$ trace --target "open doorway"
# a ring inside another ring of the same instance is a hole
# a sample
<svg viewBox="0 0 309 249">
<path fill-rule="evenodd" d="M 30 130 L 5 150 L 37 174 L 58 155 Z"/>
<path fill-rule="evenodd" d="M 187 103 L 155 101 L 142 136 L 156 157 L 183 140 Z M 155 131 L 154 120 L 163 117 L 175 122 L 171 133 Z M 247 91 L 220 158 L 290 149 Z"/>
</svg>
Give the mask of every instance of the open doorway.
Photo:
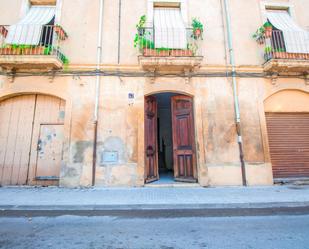
<svg viewBox="0 0 309 249">
<path fill-rule="evenodd" d="M 172 125 L 171 102 L 171 97 L 177 95 L 173 93 L 162 93 L 155 95 L 157 102 L 157 133 L 158 155 L 158 160 L 159 174 L 160 180 L 166 182 L 170 182 L 174 181 L 173 153 L 173 146 Z"/>
<path fill-rule="evenodd" d="M 191 97 L 174 93 L 160 93 L 145 97 L 145 182 L 147 183 L 159 180 L 160 178 L 160 183 L 173 183 L 174 181 L 191 182 L 196 182 L 197 177 L 196 170 L 194 131 L 193 112 L 193 101 Z"/>
</svg>

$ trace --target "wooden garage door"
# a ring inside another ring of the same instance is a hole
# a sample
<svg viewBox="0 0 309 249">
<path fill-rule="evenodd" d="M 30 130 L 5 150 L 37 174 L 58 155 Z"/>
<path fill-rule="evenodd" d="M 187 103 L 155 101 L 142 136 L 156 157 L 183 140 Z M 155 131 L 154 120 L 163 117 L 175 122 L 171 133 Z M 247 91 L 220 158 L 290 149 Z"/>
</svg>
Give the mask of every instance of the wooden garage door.
<svg viewBox="0 0 309 249">
<path fill-rule="evenodd" d="M 267 129 L 268 133 L 270 153 L 274 178 L 304 177 L 309 177 L 309 113 L 266 113 Z"/>
<path fill-rule="evenodd" d="M 5 100 L 0 102 L 0 185 L 20 185 L 31 184 L 56 185 L 57 181 L 43 181 L 43 179 L 37 180 L 39 176 L 37 168 L 38 154 L 38 144 L 41 126 L 50 124 L 55 125 L 63 125 L 65 102 L 59 98 L 43 95 L 22 95 Z M 59 167 L 61 158 L 57 157 L 58 162 L 55 162 L 56 167 Z M 47 172 L 53 172 L 50 169 L 46 169 Z M 63 146 L 58 146 L 61 150 Z"/>
</svg>

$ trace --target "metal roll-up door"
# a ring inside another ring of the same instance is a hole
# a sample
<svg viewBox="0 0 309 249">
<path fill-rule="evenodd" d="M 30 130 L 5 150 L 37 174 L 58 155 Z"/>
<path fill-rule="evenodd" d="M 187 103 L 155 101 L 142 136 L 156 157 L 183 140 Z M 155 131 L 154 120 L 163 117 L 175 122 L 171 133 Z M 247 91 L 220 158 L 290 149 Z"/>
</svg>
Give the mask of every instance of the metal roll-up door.
<svg viewBox="0 0 309 249">
<path fill-rule="evenodd" d="M 305 177 L 309 177 L 309 113 L 266 113 L 266 118 L 268 135 L 270 155 L 272 164 L 274 178 L 284 178 Z"/>
</svg>

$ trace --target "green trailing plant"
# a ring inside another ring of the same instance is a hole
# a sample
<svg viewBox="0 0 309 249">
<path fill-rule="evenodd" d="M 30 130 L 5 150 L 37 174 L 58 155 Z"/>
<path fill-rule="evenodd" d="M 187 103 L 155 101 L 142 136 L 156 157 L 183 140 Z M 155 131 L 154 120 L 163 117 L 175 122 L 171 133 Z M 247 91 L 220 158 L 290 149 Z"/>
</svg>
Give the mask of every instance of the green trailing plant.
<svg viewBox="0 0 309 249">
<path fill-rule="evenodd" d="M 283 48 L 276 48 L 275 47 L 274 52 L 285 52 L 287 51 Z"/>
<path fill-rule="evenodd" d="M 54 48 L 50 45 L 44 48 L 44 55 L 51 55 L 51 53 L 53 49 Z"/>
<path fill-rule="evenodd" d="M 252 38 L 256 40 L 260 43 L 263 43 L 263 39 L 265 38 L 265 34 L 267 38 L 268 37 L 271 35 L 271 31 L 266 34 L 266 31 L 271 30 L 273 26 L 272 25 L 268 20 L 267 22 L 265 22 L 262 26 L 258 28 L 254 34 L 253 33 Z"/>
<path fill-rule="evenodd" d="M 265 28 L 272 28 L 272 24 L 268 21 L 264 23 L 263 26 Z"/>
<path fill-rule="evenodd" d="M 165 51 L 169 51 L 172 49 L 168 48 L 160 47 L 162 48 L 156 48 L 157 53 L 158 52 Z"/>
<path fill-rule="evenodd" d="M 146 21 L 147 20 L 146 15 L 142 15 L 144 16 L 141 16 L 139 21 L 136 25 L 137 30 L 140 31 L 144 28 Z"/>
<path fill-rule="evenodd" d="M 269 54 L 273 51 L 271 46 L 266 46 L 264 49 L 265 54 Z"/>
<path fill-rule="evenodd" d="M 252 36 L 252 38 L 257 40 L 263 38 L 263 37 L 265 33 L 265 29 L 262 25 L 261 27 L 256 30 L 256 31 Z"/>
<path fill-rule="evenodd" d="M 139 21 L 136 25 L 137 32 L 135 35 L 134 41 L 134 45 L 135 49 L 137 47 L 141 50 L 145 48 L 154 49 L 154 42 L 146 37 L 148 36 L 149 38 L 151 34 L 150 32 L 145 30 L 145 24 L 147 19 L 145 14 L 144 16 L 141 16 Z"/>
<path fill-rule="evenodd" d="M 203 37 L 204 27 L 203 25 L 198 18 L 193 18 L 192 21 L 192 27 L 193 31 L 192 38 L 194 38 L 196 40 L 201 39 L 202 41 Z"/>
<path fill-rule="evenodd" d="M 196 43 L 192 42 L 187 44 L 187 49 L 191 50 L 193 55 L 195 56 L 197 52 L 198 48 L 198 45 Z"/>
</svg>

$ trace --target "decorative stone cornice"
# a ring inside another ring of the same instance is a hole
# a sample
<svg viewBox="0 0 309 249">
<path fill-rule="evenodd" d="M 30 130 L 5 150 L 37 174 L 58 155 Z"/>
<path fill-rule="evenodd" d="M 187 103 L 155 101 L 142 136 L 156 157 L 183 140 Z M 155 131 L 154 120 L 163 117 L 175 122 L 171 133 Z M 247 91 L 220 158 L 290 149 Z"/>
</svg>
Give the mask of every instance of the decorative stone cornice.
<svg viewBox="0 0 309 249">
<path fill-rule="evenodd" d="M 264 64 L 264 70 L 265 72 L 276 73 L 287 75 L 301 75 L 309 71 L 309 60 L 305 60 L 287 59 L 272 59 L 270 60 Z"/>
<path fill-rule="evenodd" d="M 145 70 L 155 69 L 157 71 L 183 71 L 188 70 L 193 71 L 198 68 L 199 68 L 203 59 L 203 57 L 169 57 L 171 56 L 165 57 L 151 57 L 139 56 L 139 63 L 141 67 Z"/>
</svg>

